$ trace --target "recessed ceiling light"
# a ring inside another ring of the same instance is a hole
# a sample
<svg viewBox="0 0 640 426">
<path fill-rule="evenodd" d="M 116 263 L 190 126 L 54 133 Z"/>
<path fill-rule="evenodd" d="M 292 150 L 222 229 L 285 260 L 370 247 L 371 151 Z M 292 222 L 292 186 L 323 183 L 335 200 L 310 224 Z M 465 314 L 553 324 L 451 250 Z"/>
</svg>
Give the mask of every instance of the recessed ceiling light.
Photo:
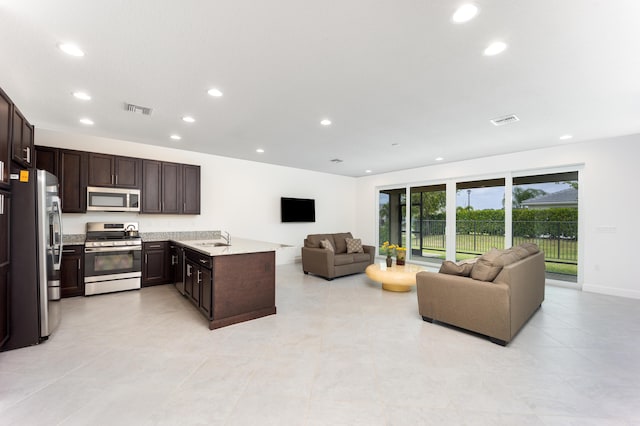
<svg viewBox="0 0 640 426">
<path fill-rule="evenodd" d="M 176 134 L 172 134 L 170 137 L 171 139 L 176 140 L 180 140 L 182 139 L 181 136 L 180 136 Z"/>
<path fill-rule="evenodd" d="M 91 100 L 91 96 L 88 94 L 84 92 L 74 92 L 73 95 L 76 98 L 82 100 Z"/>
<path fill-rule="evenodd" d="M 368 169 L 364 171 L 366 172 L 364 173 L 370 173 L 373 171 Z"/>
<path fill-rule="evenodd" d="M 443 161 L 444 158 L 442 157 L 439 157 L 435 158 L 435 161 Z"/>
<path fill-rule="evenodd" d="M 560 140 L 567 140 L 572 138 L 573 136 L 574 135 L 566 134 L 559 137 Z"/>
<path fill-rule="evenodd" d="M 211 96 L 216 97 L 222 97 L 223 95 L 223 94 L 220 90 L 216 88 L 209 89 L 207 93 Z"/>
<path fill-rule="evenodd" d="M 87 125 L 92 125 L 94 124 L 93 120 L 92 120 L 88 118 L 83 118 L 78 121 L 81 123 Z"/>
<path fill-rule="evenodd" d="M 255 152 L 259 153 L 263 153 L 265 152 L 264 149 L 259 148 L 255 150 L 257 151 Z"/>
<path fill-rule="evenodd" d="M 331 125 L 331 121 L 328 119 L 325 119 L 321 120 L 320 124 L 324 126 L 328 126 Z"/>
<path fill-rule="evenodd" d="M 195 119 L 193 117 L 189 116 L 184 116 L 183 115 L 182 120 L 189 123 L 194 123 L 195 121 Z"/>
<path fill-rule="evenodd" d="M 59 49 L 68 54 L 72 56 L 80 57 L 84 56 L 84 53 L 77 45 L 68 43 L 62 43 L 58 45 Z"/>
<path fill-rule="evenodd" d="M 503 42 L 498 41 L 491 43 L 484 51 L 484 55 L 487 56 L 493 56 L 503 52 L 507 47 L 507 45 Z"/>
<path fill-rule="evenodd" d="M 463 23 L 468 21 L 474 18 L 478 11 L 478 7 L 472 4 L 464 4 L 457 9 L 452 18 L 453 21 L 457 23 Z"/>
</svg>

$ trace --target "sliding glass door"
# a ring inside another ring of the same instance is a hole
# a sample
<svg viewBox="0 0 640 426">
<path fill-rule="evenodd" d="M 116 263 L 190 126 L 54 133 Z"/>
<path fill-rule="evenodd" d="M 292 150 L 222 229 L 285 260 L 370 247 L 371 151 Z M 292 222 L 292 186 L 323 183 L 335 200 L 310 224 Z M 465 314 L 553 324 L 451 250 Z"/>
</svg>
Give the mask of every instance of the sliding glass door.
<svg viewBox="0 0 640 426">
<path fill-rule="evenodd" d="M 437 262 L 442 262 L 446 256 L 446 186 L 442 184 L 417 187 L 410 187 L 411 201 L 411 247 L 410 258 L 414 260 L 427 260 Z"/>
</svg>

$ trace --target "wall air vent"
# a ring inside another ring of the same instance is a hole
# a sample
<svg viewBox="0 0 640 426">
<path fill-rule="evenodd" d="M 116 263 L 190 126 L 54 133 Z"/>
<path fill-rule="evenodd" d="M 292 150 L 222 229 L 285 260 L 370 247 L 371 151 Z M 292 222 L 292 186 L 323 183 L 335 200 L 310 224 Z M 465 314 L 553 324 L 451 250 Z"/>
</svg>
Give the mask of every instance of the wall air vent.
<svg viewBox="0 0 640 426">
<path fill-rule="evenodd" d="M 342 163 L 343 161 L 343 160 L 336 158 L 332 159 L 330 161 L 337 164 L 338 163 Z"/>
<path fill-rule="evenodd" d="M 151 108 L 128 103 L 125 103 L 125 110 L 129 111 L 130 112 L 138 113 L 144 115 L 151 115 L 153 109 Z"/>
<path fill-rule="evenodd" d="M 496 118 L 490 120 L 491 123 L 496 126 L 500 126 L 516 122 L 521 120 L 515 115 L 513 114 L 509 115 Z"/>
</svg>

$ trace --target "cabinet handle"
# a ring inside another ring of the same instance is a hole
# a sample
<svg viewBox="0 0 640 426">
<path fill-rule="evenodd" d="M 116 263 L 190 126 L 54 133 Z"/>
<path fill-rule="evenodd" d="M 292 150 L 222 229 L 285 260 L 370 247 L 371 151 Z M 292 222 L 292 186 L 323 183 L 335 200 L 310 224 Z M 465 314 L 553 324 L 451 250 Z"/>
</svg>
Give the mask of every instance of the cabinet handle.
<svg viewBox="0 0 640 426">
<path fill-rule="evenodd" d="M 190 277 L 191 277 L 192 273 L 191 272 L 192 266 L 189 264 L 187 264 L 187 276 Z"/>
<path fill-rule="evenodd" d="M 75 250 L 69 249 L 63 249 L 63 253 L 75 253 Z"/>
<path fill-rule="evenodd" d="M 178 262 L 178 256 L 176 255 L 172 255 L 171 258 L 171 265 L 176 265 Z"/>
<path fill-rule="evenodd" d="M 77 262 L 78 268 L 77 268 L 80 272 L 81 268 L 81 262 L 79 259 Z"/>
<path fill-rule="evenodd" d="M 25 155 L 24 160 L 28 163 L 32 162 L 31 161 L 31 151 L 30 147 L 25 147 L 24 150 Z"/>
<path fill-rule="evenodd" d="M 200 284 L 202 282 L 201 275 L 202 274 L 200 270 L 198 270 L 197 273 L 197 283 Z"/>
<path fill-rule="evenodd" d="M 4 181 L 4 161 L 0 161 L 0 181 Z"/>
<path fill-rule="evenodd" d="M 115 178 L 115 185 L 119 184 L 118 183 L 118 176 L 116 173 Z"/>
<path fill-rule="evenodd" d="M 207 260 L 203 259 L 199 259 L 200 262 L 204 264 L 208 263 L 207 262 Z"/>
<path fill-rule="evenodd" d="M 4 215 L 4 195 L 2 194 L 0 194 L 0 215 Z"/>
<path fill-rule="evenodd" d="M 145 254 L 145 263 L 149 262 L 148 261 L 148 256 L 149 255 Z"/>
<path fill-rule="evenodd" d="M 158 244 L 159 245 L 149 245 L 148 248 L 159 248 L 162 246 Z"/>
</svg>

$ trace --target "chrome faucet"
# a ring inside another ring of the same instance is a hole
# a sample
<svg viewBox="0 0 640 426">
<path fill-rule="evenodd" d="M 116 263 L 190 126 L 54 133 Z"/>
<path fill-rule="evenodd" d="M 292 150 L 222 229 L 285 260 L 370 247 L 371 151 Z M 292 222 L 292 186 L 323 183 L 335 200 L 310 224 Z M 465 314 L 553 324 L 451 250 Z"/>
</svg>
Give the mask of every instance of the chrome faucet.
<svg viewBox="0 0 640 426">
<path fill-rule="evenodd" d="M 225 239 L 226 244 L 230 245 L 230 235 L 228 231 L 224 231 L 224 234 L 221 231 L 221 237 L 224 241 Z M 225 233 L 227 235 L 224 235 Z"/>
</svg>

